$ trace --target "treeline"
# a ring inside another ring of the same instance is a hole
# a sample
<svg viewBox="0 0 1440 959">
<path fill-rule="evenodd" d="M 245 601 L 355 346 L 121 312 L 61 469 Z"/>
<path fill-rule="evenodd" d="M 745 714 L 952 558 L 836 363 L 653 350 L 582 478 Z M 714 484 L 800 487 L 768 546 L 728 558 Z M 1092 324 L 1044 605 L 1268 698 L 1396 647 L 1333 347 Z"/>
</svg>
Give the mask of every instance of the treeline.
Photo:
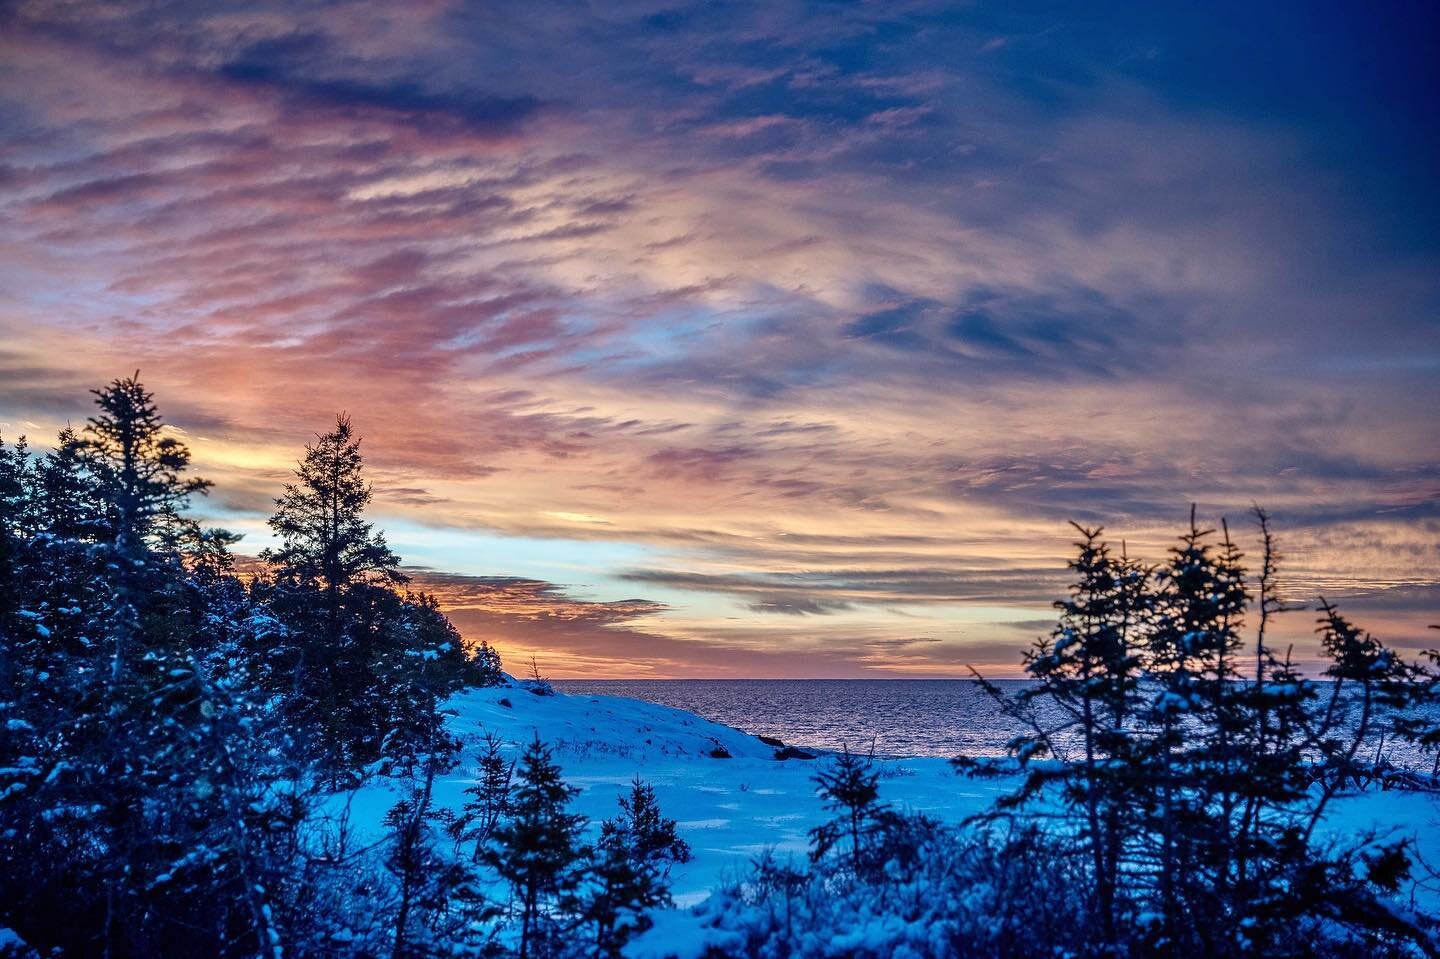
<svg viewBox="0 0 1440 959">
<path fill-rule="evenodd" d="M 690 852 L 639 779 L 597 833 L 569 807 L 575 792 L 538 739 L 512 758 L 498 738 L 462 743 L 447 727 L 444 701 L 464 688 L 508 683 L 492 647 L 467 648 L 431 597 L 410 591 L 398 558 L 363 515 L 370 501 L 358 440 L 345 417 L 307 448 L 270 521 L 278 544 L 240 575 L 228 531 L 200 527 L 184 510 L 211 485 L 190 475 L 190 452 L 163 424 L 152 398 L 133 376 L 95 392 L 98 413 L 43 454 L 0 443 L 0 956 L 508 957 L 615 957 L 670 899 L 669 870 Z M 984 957 L 1438 956 L 1440 920 L 1416 908 L 1417 883 L 1440 887 L 1404 833 L 1373 835 L 1333 819 L 1342 796 L 1369 787 L 1438 789 L 1434 770 L 1399 770 L 1384 763 L 1377 732 L 1433 753 L 1440 744 L 1437 663 L 1408 662 L 1321 601 L 1322 682 L 1307 678 L 1273 641 L 1279 560 L 1267 516 L 1256 511 L 1262 551 L 1252 572 L 1228 531 L 1190 526 L 1163 562 L 1149 566 L 1111 548 L 1100 530 L 1082 529 L 1057 625 L 1024 656 L 1030 686 L 1014 696 L 979 680 L 1022 729 L 1005 761 L 956 760 L 958 772 L 1008 784 L 996 807 L 956 829 L 885 803 L 878 764 L 846 751 L 816 777 L 830 819 L 812 831 L 810 862 L 801 868 L 766 856 L 746 878 L 711 898 L 702 918 L 709 956 Z M 399 795 L 377 833 L 356 830 L 345 796 L 379 778 Z M 474 776 L 459 810 L 434 802 L 435 783 L 470 758 Z"/>
<path fill-rule="evenodd" d="M 1059 623 L 1023 657 L 1030 685 L 1013 695 L 976 676 L 1000 708 L 1027 730 L 1010 744 L 1011 760 L 956 759 L 959 772 L 1018 784 L 988 811 L 955 830 L 890 807 L 881 798 L 879 768 L 847 752 L 816 779 L 820 794 L 837 816 L 814 831 L 810 870 L 764 858 L 752 875 L 707 906 L 714 956 L 981 957 L 1391 957 L 1440 955 L 1440 919 L 1416 907 L 1417 884 L 1440 896 L 1434 865 L 1419 861 L 1410 834 L 1430 823 L 1398 823 L 1385 833 L 1368 833 L 1363 819 L 1332 822 L 1340 797 L 1370 788 L 1440 790 L 1432 765 L 1406 770 L 1385 761 L 1381 733 L 1424 754 L 1440 746 L 1440 682 L 1435 653 L 1410 663 L 1320 600 L 1318 632 L 1325 660 L 1322 681 L 1307 678 L 1270 639 L 1276 616 L 1286 611 L 1276 589 L 1278 556 L 1268 517 L 1256 510 L 1262 554 L 1252 575 L 1228 529 L 1204 530 L 1193 520 L 1163 563 L 1149 566 L 1112 549 L 1099 529 L 1080 529 L 1070 596 L 1058 603 Z"/>
<path fill-rule="evenodd" d="M 308 448 L 269 521 L 279 543 L 241 576 L 231 549 L 239 537 L 186 516 L 187 502 L 211 486 L 190 474 L 190 452 L 163 422 L 150 395 L 133 376 L 94 392 L 98 410 L 81 431 L 64 430 L 52 451 L 34 455 L 22 440 L 0 450 L 0 956 L 259 956 L 614 955 L 652 907 L 668 901 L 668 866 L 688 853 L 639 781 L 591 846 L 579 842 L 583 821 L 565 810 L 571 794 L 542 743 L 531 744 L 515 768 L 494 740 L 481 745 L 470 800 L 458 814 L 430 802 L 436 777 L 457 768 L 469 746 L 448 732 L 442 703 L 460 689 L 508 682 L 491 646 L 468 648 L 429 595 L 410 591 L 398 558 L 363 515 L 370 501 L 358 440 L 345 416 Z M 340 792 L 379 777 L 401 793 L 378 838 L 356 831 Z"/>
</svg>

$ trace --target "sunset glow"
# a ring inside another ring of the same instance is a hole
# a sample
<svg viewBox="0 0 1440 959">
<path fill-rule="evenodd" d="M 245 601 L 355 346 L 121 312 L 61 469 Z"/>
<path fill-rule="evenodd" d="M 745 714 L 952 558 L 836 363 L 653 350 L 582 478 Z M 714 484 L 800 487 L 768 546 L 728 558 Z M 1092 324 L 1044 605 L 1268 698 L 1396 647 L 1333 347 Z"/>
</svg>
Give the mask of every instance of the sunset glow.
<svg viewBox="0 0 1440 959">
<path fill-rule="evenodd" d="M 512 669 L 532 657 L 554 678 L 939 676 L 1017 671 L 1020 650 L 1052 620 L 1076 521 L 1102 525 L 1133 554 L 1161 559 L 1191 507 L 1252 543 L 1251 504 L 1269 508 L 1282 540 L 1286 596 L 1310 603 L 1320 592 L 1399 650 L 1433 647 L 1440 601 L 1440 89 L 1429 26 L 1378 13 L 1363 23 L 1304 5 L 1282 15 L 1208 5 L 1095 19 L 1073 6 L 976 9 L 924 2 L 869 5 L 484 4 L 362 1 L 313 5 L 20 2 L 0 14 L 0 430 L 41 445 L 90 414 L 88 389 L 137 369 L 215 490 L 197 505 L 207 520 L 243 533 L 245 555 L 271 544 L 265 520 L 304 445 L 346 410 L 363 438 L 375 522 L 468 639 L 491 641 Z M 1307 650 L 1314 618 L 1295 612 L 1280 630 Z"/>
</svg>

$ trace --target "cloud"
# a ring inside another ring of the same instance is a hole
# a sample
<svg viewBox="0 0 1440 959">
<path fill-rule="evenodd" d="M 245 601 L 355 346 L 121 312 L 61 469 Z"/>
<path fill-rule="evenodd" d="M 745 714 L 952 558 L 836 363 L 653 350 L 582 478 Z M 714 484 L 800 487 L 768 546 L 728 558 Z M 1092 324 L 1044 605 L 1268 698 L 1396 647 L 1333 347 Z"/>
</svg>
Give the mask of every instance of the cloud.
<svg viewBox="0 0 1440 959">
<path fill-rule="evenodd" d="M 1084 289 L 1038 292 L 1031 290 L 1002 291 L 977 284 L 947 304 L 928 299 L 910 299 L 883 285 L 870 293 L 873 297 L 894 302 L 860 316 L 845 327 L 847 337 L 917 356 L 911 362 L 939 361 L 951 366 L 957 374 L 983 378 L 1006 377 L 1014 380 L 1103 377 L 1156 372 L 1168 364 L 1167 350 L 1178 338 L 1162 326 L 1147 327 L 1133 311 L 1114 306 L 1099 291 Z"/>
<path fill-rule="evenodd" d="M 1433 103 L 1417 97 L 1414 33 L 1375 17 L 1352 46 L 1330 15 L 1313 15 L 1322 58 L 1268 15 L 1243 36 L 1183 12 L 970 9 L 926 2 L 816 12 L 802 2 L 735 6 L 617 2 L 602 9 L 360 1 L 331 4 L 25 4 L 7 8 L 0 35 L 0 256 L 0 419 L 53 429 L 88 415 L 86 389 L 138 367 L 218 488 L 204 508 L 257 529 L 305 442 L 347 409 L 363 434 L 380 519 L 436 531 L 426 562 L 473 570 L 481 554 L 500 578 L 456 608 L 475 630 L 501 623 L 526 649 L 562 642 L 589 667 L 682 672 L 873 670 L 874 643 L 916 635 L 906 616 L 941 617 L 940 643 L 905 648 L 937 670 L 966 643 L 1012 649 L 1060 588 L 1071 518 L 1107 525 L 1139 554 L 1161 556 L 1190 502 L 1238 522 L 1252 501 L 1270 506 L 1285 533 L 1295 596 L 1342 588 L 1410 643 L 1424 626 L 1410 593 L 1438 583 L 1436 435 L 1436 194 L 1423 172 L 1435 148 Z M 610 597 L 635 587 L 663 592 L 662 608 L 577 604 L 544 585 L 558 566 Z M 1209 45 L 1242 48 L 1267 37 L 1267 57 L 1212 58 Z"/>
<path fill-rule="evenodd" d="M 302 65 L 325 53 L 325 44 L 317 34 L 310 34 L 256 42 L 220 67 L 217 74 L 224 79 L 274 89 L 309 113 L 319 110 L 333 111 L 337 116 L 362 115 L 367 111 L 380 111 L 431 134 L 442 134 L 453 127 L 472 134 L 478 131 L 500 134 L 513 132 L 542 109 L 542 103 L 534 97 L 487 96 L 471 91 L 447 94 L 427 90 L 418 80 L 410 79 L 378 83 L 348 78 L 321 78 L 306 76 Z"/>
<path fill-rule="evenodd" d="M 587 601 L 571 599 L 560 586 L 548 582 L 512 577 L 484 577 L 445 573 L 426 569 L 413 569 L 411 577 L 447 609 L 480 609 L 507 613 L 515 616 L 538 619 L 554 619 L 598 625 L 625 623 L 638 618 L 655 614 L 666 609 L 663 604 L 636 599 L 608 602 Z"/>
<path fill-rule="evenodd" d="M 839 631 L 824 648 L 790 648 L 742 629 L 720 627 L 680 636 L 654 619 L 666 611 L 666 605 L 641 599 L 601 602 L 576 599 L 564 588 L 549 582 L 508 577 L 461 576 L 410 568 L 411 588 L 431 594 L 469 642 L 485 641 L 497 647 L 511 670 L 535 656 L 543 672 L 556 678 L 594 678 L 607 676 L 743 676 L 759 674 L 801 676 L 854 675 L 858 669 L 885 676 L 903 665 L 903 649 L 888 648 Z M 930 666 L 944 671 L 945 665 L 938 659 Z"/>
<path fill-rule="evenodd" d="M 787 615 L 820 615 L 853 609 L 853 604 L 847 601 L 780 595 L 765 595 L 755 602 L 746 604 L 749 610 L 759 613 L 777 613 Z"/>
<path fill-rule="evenodd" d="M 855 604 L 888 605 L 976 603 L 1007 604 L 1048 602 L 1063 585 L 1060 571 L 1028 568 L 973 570 L 939 568 L 923 569 L 851 569 L 838 568 L 804 572 L 772 572 L 760 574 L 714 574 L 684 573 L 662 570 L 631 570 L 621 574 L 625 581 L 695 591 L 716 592 L 743 598 L 753 611 L 795 614 L 817 614 L 849 609 Z"/>
</svg>

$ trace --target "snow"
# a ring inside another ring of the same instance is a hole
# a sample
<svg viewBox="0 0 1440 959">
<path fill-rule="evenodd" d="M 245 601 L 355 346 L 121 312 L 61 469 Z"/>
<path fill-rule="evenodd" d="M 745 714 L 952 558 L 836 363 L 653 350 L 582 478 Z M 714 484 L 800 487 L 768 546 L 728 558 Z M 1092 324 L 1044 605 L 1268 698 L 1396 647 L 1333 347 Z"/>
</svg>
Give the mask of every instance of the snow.
<svg viewBox="0 0 1440 959">
<path fill-rule="evenodd" d="M 808 831 L 825 818 L 811 778 L 827 755 L 812 761 L 775 759 L 775 749 L 740 731 L 670 707 L 620 697 L 533 693 L 519 682 L 513 686 L 465 691 L 446 704 L 453 731 L 478 740 L 487 731 L 501 738 L 511 758 L 536 735 L 550 745 L 568 783 L 581 789 L 572 808 L 588 817 L 593 834 L 601 820 L 617 813 L 617 798 L 636 775 L 653 785 L 665 816 L 678 820 L 679 833 L 691 845 L 694 859 L 671 872 L 676 909 L 656 915 L 656 927 L 626 949 L 633 958 L 699 954 L 700 921 L 687 912 L 722 885 L 746 874 L 753 859 L 768 850 L 802 860 L 808 849 Z M 944 758 L 879 759 L 882 800 L 953 823 L 991 807 L 996 799 L 1014 788 L 1016 780 L 977 780 L 959 777 Z M 1430 795 L 1393 791 L 1336 800 L 1326 828 L 1352 836 L 1370 827 L 1386 834 L 1415 835 L 1425 861 L 1440 862 L 1440 807 Z M 384 813 L 398 798 L 394 787 L 381 780 L 335 800 L 349 805 L 352 821 L 364 832 L 379 834 Z M 459 811 L 475 772 L 473 747 L 463 755 L 461 765 L 435 786 L 435 803 Z M 732 758 L 711 758 L 718 746 Z"/>
<path fill-rule="evenodd" d="M 676 819 L 682 835 L 692 846 L 694 860 L 673 869 L 674 893 L 678 905 L 697 904 L 724 880 L 740 876 L 753 858 L 769 848 L 801 857 L 808 848 L 808 830 L 825 819 L 811 779 L 825 755 L 816 760 L 776 760 L 774 748 L 743 732 L 670 707 L 620 697 L 533 694 L 520 686 L 470 690 L 450 700 L 451 728 L 462 735 L 482 736 L 488 730 L 503 739 L 512 758 L 537 734 L 550 745 L 568 783 L 581 789 L 573 808 L 590 818 L 592 827 L 617 812 L 617 798 L 637 775 L 654 787 L 665 816 Z M 944 759 L 929 757 L 882 761 L 882 796 L 899 806 L 954 820 L 987 808 L 1007 784 L 959 779 Z M 378 825 L 397 795 L 382 782 L 345 797 L 356 823 Z M 458 811 L 464 800 L 463 789 L 474 781 L 472 752 L 446 780 L 436 784 L 435 801 Z M 718 745 L 733 758 L 711 758 Z"/>
</svg>

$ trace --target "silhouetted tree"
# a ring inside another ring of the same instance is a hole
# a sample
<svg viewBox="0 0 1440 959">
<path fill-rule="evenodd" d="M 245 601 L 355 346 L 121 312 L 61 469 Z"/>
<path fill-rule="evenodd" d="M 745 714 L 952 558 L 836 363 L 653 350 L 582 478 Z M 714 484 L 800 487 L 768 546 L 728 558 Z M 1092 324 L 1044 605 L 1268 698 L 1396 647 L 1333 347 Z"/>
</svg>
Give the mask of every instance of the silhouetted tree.
<svg viewBox="0 0 1440 959">
<path fill-rule="evenodd" d="M 89 419 L 78 447 L 79 457 L 94 480 L 106 508 L 105 517 L 109 535 L 123 557 L 139 557 L 153 538 L 180 513 L 191 495 L 205 492 L 211 485 L 210 481 L 182 475 L 189 469 L 190 453 L 181 441 L 167 434 L 151 394 L 139 383 L 137 372 L 133 377 L 115 380 L 105 389 L 92 391 L 101 412 Z"/>
<path fill-rule="evenodd" d="M 265 595 L 295 637 L 287 702 L 294 723 L 309 731 L 310 748 L 323 752 L 339 767 L 352 768 L 377 757 L 392 723 L 380 674 L 403 666 L 414 637 L 406 634 L 404 603 L 393 590 L 406 582 L 397 557 L 363 516 L 372 492 L 364 478 L 360 444 L 347 417 L 341 415 L 333 429 L 308 446 L 296 472 L 297 482 L 287 485 L 270 523 L 281 544 L 260 554 L 272 569 L 274 579 Z"/>
<path fill-rule="evenodd" d="M 355 445 L 342 436 L 323 450 L 340 472 L 320 473 L 311 493 L 331 499 L 330 528 L 294 523 L 276 576 L 248 586 L 236 576 L 232 533 L 203 527 L 184 512 L 189 498 L 210 485 L 189 475 L 190 452 L 162 420 L 148 391 L 132 376 L 96 392 L 98 411 L 80 435 L 65 429 L 53 451 L 36 457 L 22 444 L 0 446 L 0 821 L 0 926 L 13 928 L 44 954 L 131 956 L 196 954 L 230 956 L 374 955 L 378 943 L 398 955 L 423 955 L 438 943 L 483 953 L 495 924 L 468 864 L 425 852 L 436 814 L 421 802 L 420 827 L 400 816 L 389 860 L 357 847 L 316 798 L 317 769 L 306 749 L 320 739 L 299 717 L 334 711 L 340 751 L 349 761 L 385 754 L 389 771 L 428 785 L 454 754 L 441 703 L 457 686 L 499 677 L 493 650 L 477 662 L 429 596 L 399 594 L 398 560 L 351 510 L 365 505 Z M 297 690 L 294 650 L 334 652 L 326 679 L 355 680 L 352 697 L 333 682 Z M 304 517 L 305 492 L 294 486 L 281 514 Z"/>
<path fill-rule="evenodd" d="M 355 436 L 349 417 L 341 414 L 333 430 L 319 436 L 314 444 L 308 446 L 296 472 L 299 483 L 287 484 L 269 524 L 281 541 L 279 548 L 265 551 L 261 556 L 275 567 L 277 576 L 318 585 L 337 607 L 340 592 L 357 582 L 378 582 L 388 585 L 402 585 L 407 579 L 399 570 L 399 559 L 387 546 L 383 537 L 362 516 L 371 499 L 371 488 L 363 477 L 359 438 Z"/>
<path fill-rule="evenodd" d="M 229 572 L 228 534 L 205 530 L 180 515 L 189 497 L 209 484 L 187 476 L 189 452 L 166 430 L 150 395 L 133 376 L 95 392 L 100 410 L 80 438 L 65 430 L 55 451 L 15 471 L 16 457 L 0 456 L 0 495 L 12 502 L 18 479 L 27 512 L 22 525 L 5 530 L 23 548 L 5 556 L 4 582 L 16 585 L 14 610 L 5 620 L 6 679 L 0 790 L 7 828 L 0 831 L 0 856 L 26 868 L 1 870 L 0 900 L 36 941 L 77 954 L 155 955 L 189 948 L 212 954 L 269 954 L 281 939 L 270 898 L 287 866 L 277 847 L 290 806 L 276 784 L 295 780 L 284 737 L 271 722 L 272 711 L 252 685 L 243 650 L 260 642 L 253 634 L 266 620 Z"/>
<path fill-rule="evenodd" d="M 101 507 L 101 492 L 97 478 L 87 473 L 85 443 L 68 426 L 60 431 L 55 449 L 35 464 L 34 506 L 38 526 L 59 539 L 94 541 L 103 538 L 106 510 Z"/>
<path fill-rule="evenodd" d="M 1286 656 L 1280 658 L 1266 641 L 1272 618 L 1284 610 L 1275 589 L 1278 554 L 1266 514 L 1256 510 L 1262 549 L 1254 655 L 1244 654 L 1244 617 L 1252 598 L 1240 551 L 1223 522 L 1219 532 L 1200 528 L 1192 509 L 1190 526 L 1165 563 L 1151 572 L 1111 554 L 1096 530 L 1081 529 L 1071 597 L 1060 604 L 1060 626 L 1025 655 L 1025 669 L 1036 684 L 1013 696 L 981 683 L 1027 731 L 1010 744 L 1027 776 L 983 821 L 1040 822 L 1044 816 L 1028 804 L 1049 793 L 1077 824 L 1050 844 L 1048 855 L 1079 854 L 1087 863 L 1094 896 L 1092 946 L 1099 954 L 1160 953 L 1177 957 L 1324 954 L 1343 948 L 1434 951 L 1428 932 L 1383 901 L 1409 867 L 1408 845 L 1359 838 L 1351 845 L 1317 843 L 1314 836 L 1334 797 L 1364 781 L 1359 752 L 1381 714 L 1403 713 L 1421 688 L 1414 669 L 1323 602 L 1320 630 L 1329 683 L 1323 699 Z M 993 763 L 960 759 L 960 768 L 979 773 L 1002 771 Z M 1252 676 L 1241 675 L 1240 663 L 1253 664 Z"/>
<path fill-rule="evenodd" d="M 468 921 L 488 913 L 471 864 L 444 853 L 440 848 L 435 823 L 445 824 L 450 817 L 432 807 L 435 776 L 453 769 L 459 743 L 451 737 L 432 739 L 433 748 L 418 765 L 409 769 L 411 786 L 408 795 L 389 810 L 385 822 L 393 829 L 386 865 L 396 880 L 397 894 L 391 948 L 391 959 L 418 959 L 429 956 L 454 955 L 458 948 L 484 938 L 479 923 Z"/>
<path fill-rule="evenodd" d="M 1132 726 L 1141 702 L 1138 690 L 1142 663 L 1135 636 L 1150 618 L 1153 604 L 1147 592 L 1149 570 L 1123 556 L 1116 556 L 1103 538 L 1103 529 L 1074 525 L 1081 537 L 1069 566 L 1074 575 L 1069 598 L 1055 602 L 1061 617 L 1051 636 L 1039 639 L 1024 655 L 1025 671 L 1037 682 L 1009 698 L 976 674 L 982 688 L 1028 731 L 1013 744 L 1028 768 L 1022 789 L 1002 802 L 1007 808 L 1020 805 L 1052 785 L 1059 786 L 1067 800 L 1085 811 L 1080 838 L 1088 853 L 1094 875 L 1092 908 L 1102 930 L 1114 931 L 1116 890 L 1127 821 L 1135 814 L 1132 774 L 1137 743 Z M 1029 760 L 1066 754 L 1058 735 L 1078 741 L 1079 761 L 1032 765 Z M 1050 725 L 1039 707 L 1058 708 L 1065 717 L 1058 726 Z"/>
</svg>

